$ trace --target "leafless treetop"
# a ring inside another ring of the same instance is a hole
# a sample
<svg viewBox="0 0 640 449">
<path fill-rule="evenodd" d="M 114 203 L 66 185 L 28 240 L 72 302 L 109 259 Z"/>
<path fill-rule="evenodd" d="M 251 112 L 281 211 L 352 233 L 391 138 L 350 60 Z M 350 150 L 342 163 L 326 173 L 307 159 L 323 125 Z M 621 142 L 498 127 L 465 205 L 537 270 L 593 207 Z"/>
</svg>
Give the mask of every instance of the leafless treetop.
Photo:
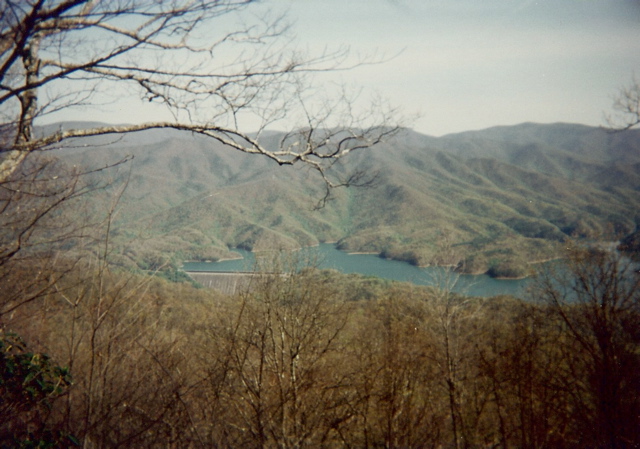
<svg viewBox="0 0 640 449">
<path fill-rule="evenodd" d="M 620 89 L 614 100 L 613 108 L 616 114 L 607 116 L 607 125 L 612 129 L 618 131 L 627 130 L 635 127 L 640 124 L 640 83 L 634 75 L 630 84 Z"/>
</svg>

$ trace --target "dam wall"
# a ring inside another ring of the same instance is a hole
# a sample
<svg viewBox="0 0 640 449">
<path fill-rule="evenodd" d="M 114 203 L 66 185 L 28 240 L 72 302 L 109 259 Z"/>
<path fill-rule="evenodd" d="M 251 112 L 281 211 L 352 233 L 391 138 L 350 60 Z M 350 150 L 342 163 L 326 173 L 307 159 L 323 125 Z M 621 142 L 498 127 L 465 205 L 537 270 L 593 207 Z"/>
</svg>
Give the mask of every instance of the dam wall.
<svg viewBox="0 0 640 449">
<path fill-rule="evenodd" d="M 257 281 L 265 273 L 243 272 L 200 272 L 186 271 L 185 273 L 191 277 L 195 281 L 204 287 L 212 289 L 224 294 L 231 295 L 245 291 L 251 288 L 251 283 Z"/>
</svg>

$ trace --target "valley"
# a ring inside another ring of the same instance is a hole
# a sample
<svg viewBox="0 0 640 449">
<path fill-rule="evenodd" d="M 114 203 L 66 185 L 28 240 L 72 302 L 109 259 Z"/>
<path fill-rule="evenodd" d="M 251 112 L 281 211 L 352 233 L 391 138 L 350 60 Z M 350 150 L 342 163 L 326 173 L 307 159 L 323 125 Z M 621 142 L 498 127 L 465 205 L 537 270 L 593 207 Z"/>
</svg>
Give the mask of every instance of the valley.
<svg viewBox="0 0 640 449">
<path fill-rule="evenodd" d="M 132 154 L 134 160 L 110 173 L 114 187 L 125 180 L 129 183 L 120 200 L 115 226 L 121 246 L 121 264 L 133 264 L 146 269 L 159 266 L 178 267 L 184 260 L 216 260 L 230 257 L 230 247 L 252 251 L 297 249 L 335 241 L 338 249 L 349 252 L 370 253 L 420 266 L 455 265 L 465 274 L 486 274 L 498 278 L 518 278 L 529 274 L 535 263 L 560 257 L 570 242 L 617 241 L 635 232 L 640 222 L 640 132 L 610 133 L 603 129 L 573 124 L 525 124 L 474 131 L 434 138 L 405 129 L 385 143 L 350 155 L 332 168 L 340 174 L 363 169 L 374 181 L 366 188 L 336 189 L 323 208 L 316 208 L 324 193 L 321 179 L 303 167 L 280 167 L 271 161 L 228 150 L 185 132 L 158 130 L 148 131 L 109 141 L 103 136 L 98 150 L 90 148 L 97 143 L 87 139 L 63 155 L 70 163 L 88 166 L 106 164 Z M 278 132 L 261 137 L 268 146 L 276 147 L 279 137 Z"/>
<path fill-rule="evenodd" d="M 441 286 L 446 281 L 446 287 L 457 294 L 481 297 L 509 296 L 524 298 L 530 285 L 530 278 L 521 279 L 499 280 L 485 274 L 477 275 L 458 275 L 440 267 L 418 267 L 404 262 L 385 259 L 373 254 L 347 253 L 336 249 L 334 244 L 322 243 L 318 247 L 306 248 L 294 254 L 300 261 L 301 269 L 309 266 L 335 274 L 336 272 L 357 276 L 363 279 L 372 278 L 395 282 L 403 282 L 425 286 Z M 201 285 L 229 294 L 237 293 L 243 285 L 241 281 L 234 283 L 230 288 L 228 280 L 234 272 L 238 274 L 237 281 L 260 270 L 260 254 L 256 255 L 252 252 L 235 249 L 243 258 L 212 262 L 188 262 L 183 265 L 184 271 Z"/>
</svg>

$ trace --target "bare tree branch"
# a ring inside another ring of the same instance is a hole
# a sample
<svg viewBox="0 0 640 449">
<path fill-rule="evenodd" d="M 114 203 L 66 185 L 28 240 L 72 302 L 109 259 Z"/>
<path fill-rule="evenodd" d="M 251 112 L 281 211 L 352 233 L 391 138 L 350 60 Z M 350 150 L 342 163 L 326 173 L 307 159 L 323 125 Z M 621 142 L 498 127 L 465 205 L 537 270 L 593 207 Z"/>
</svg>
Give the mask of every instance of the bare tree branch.
<svg viewBox="0 0 640 449">
<path fill-rule="evenodd" d="M 606 120 L 608 127 L 614 131 L 624 131 L 635 127 L 640 124 L 640 81 L 633 75 L 630 85 L 620 88 L 618 93 L 614 99 L 613 108 L 616 111 L 614 115 L 607 115 Z"/>
<path fill-rule="evenodd" d="M 173 128 L 207 136 L 237 151 L 265 156 L 282 165 L 302 163 L 319 172 L 328 189 L 353 183 L 348 179 L 337 179 L 326 174 L 333 162 L 354 151 L 372 147 L 398 130 L 392 123 L 395 111 L 377 104 L 370 106 L 362 115 L 344 93 L 331 101 L 321 100 L 318 92 L 311 89 L 311 75 L 329 71 L 347 70 L 381 60 L 354 58 L 345 47 L 310 57 L 290 47 L 286 35 L 288 26 L 282 17 L 229 28 L 213 22 L 223 16 L 234 24 L 234 13 L 252 4 L 256 0 L 183 0 L 169 1 L 117 0 L 106 2 L 83 0 L 41 0 L 15 1 L 5 0 L 0 20 L 0 116 L 5 117 L 5 129 L 12 129 L 11 144 L 0 148 L 0 180 L 10 178 L 30 152 L 45 149 L 71 138 L 140 131 L 155 128 Z M 104 102 L 109 96 L 126 95 L 134 91 L 140 101 L 164 105 L 175 120 L 60 131 L 47 136 L 35 137 L 34 123 L 46 113 L 75 110 Z M 265 148 L 253 135 L 275 125 L 285 125 L 292 130 L 277 148 Z"/>
</svg>

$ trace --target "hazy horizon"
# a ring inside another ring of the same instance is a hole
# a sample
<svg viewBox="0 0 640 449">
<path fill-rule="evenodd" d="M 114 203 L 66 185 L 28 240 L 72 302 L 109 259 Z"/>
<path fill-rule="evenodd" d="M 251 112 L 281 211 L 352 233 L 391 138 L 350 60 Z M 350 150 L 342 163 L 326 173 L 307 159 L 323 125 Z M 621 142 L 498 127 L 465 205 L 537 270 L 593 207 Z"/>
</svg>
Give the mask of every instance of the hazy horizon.
<svg viewBox="0 0 640 449">
<path fill-rule="evenodd" d="M 470 0 L 371 0 L 310 2 L 289 0 L 272 0 L 246 9 L 243 13 L 248 19 L 267 12 L 275 15 L 285 12 L 292 24 L 293 45 L 314 53 L 349 46 L 353 53 L 388 60 L 384 63 L 359 67 L 350 71 L 323 75 L 318 79 L 330 87 L 338 82 L 363 91 L 363 97 L 374 91 L 407 115 L 421 114 L 409 127 L 426 135 L 439 136 L 453 133 L 528 122 L 547 123 L 563 122 L 597 126 L 604 124 L 604 114 L 612 111 L 613 98 L 618 89 L 630 83 L 634 74 L 640 76 L 640 2 L 636 0 L 558 0 L 553 2 L 525 0 L 489 0 L 481 2 Z M 83 119 L 112 123 L 130 123 L 143 120 L 171 120 L 166 111 L 123 95 L 118 99 L 87 110 L 56 114 L 42 122 Z"/>
</svg>

